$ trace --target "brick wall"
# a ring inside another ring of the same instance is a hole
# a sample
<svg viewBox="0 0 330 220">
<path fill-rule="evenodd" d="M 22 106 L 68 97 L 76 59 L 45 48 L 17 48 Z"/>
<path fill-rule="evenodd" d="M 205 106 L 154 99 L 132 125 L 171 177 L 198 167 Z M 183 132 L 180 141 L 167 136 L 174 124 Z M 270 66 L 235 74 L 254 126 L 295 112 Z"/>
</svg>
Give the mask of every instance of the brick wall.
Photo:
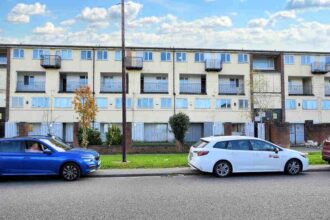
<svg viewBox="0 0 330 220">
<path fill-rule="evenodd" d="M 305 133 L 305 140 L 312 140 L 318 142 L 319 144 L 321 143 L 330 136 L 330 123 L 317 124 L 313 124 L 313 121 L 305 121 L 305 129 L 304 127 Z"/>
<path fill-rule="evenodd" d="M 228 136 L 232 135 L 232 123 L 228 122 L 226 123 L 224 123 L 224 135 L 227 136 Z"/>
<path fill-rule="evenodd" d="M 269 140 L 273 143 L 283 147 L 289 148 L 290 146 L 290 134 L 289 123 L 270 123 L 269 126 Z"/>
</svg>

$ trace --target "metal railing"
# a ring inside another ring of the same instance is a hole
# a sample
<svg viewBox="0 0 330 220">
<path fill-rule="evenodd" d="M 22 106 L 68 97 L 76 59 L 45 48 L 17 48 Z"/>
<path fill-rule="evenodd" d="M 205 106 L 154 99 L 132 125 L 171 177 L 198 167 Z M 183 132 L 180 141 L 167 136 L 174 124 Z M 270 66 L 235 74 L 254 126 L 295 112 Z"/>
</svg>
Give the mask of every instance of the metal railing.
<svg viewBox="0 0 330 220">
<path fill-rule="evenodd" d="M 312 63 L 311 64 L 311 72 L 314 73 L 325 73 L 330 72 L 330 64 L 328 64 L 324 62 L 314 62 Z"/>
<path fill-rule="evenodd" d="M 228 84 L 220 83 L 218 86 L 219 95 L 220 94 L 244 94 L 244 85 L 242 84 L 237 85 L 235 84 Z"/>
<path fill-rule="evenodd" d="M 204 86 L 200 83 L 184 83 L 180 82 L 180 93 L 185 94 L 204 94 L 205 92 L 205 86 Z"/>
<path fill-rule="evenodd" d="M 143 67 L 143 58 L 141 57 L 126 57 L 126 69 L 132 69 L 141 70 Z"/>
<path fill-rule="evenodd" d="M 288 91 L 289 95 L 313 95 L 312 86 L 310 85 L 291 85 L 288 87 Z"/>
<path fill-rule="evenodd" d="M 165 82 L 144 82 L 143 85 L 143 91 L 141 92 L 148 93 L 167 93 L 168 91 L 168 83 L 167 81 Z"/>
<path fill-rule="evenodd" d="M 122 90 L 122 82 L 120 81 L 113 81 L 111 82 L 101 82 L 101 92 L 121 92 Z"/>
<path fill-rule="evenodd" d="M 40 62 L 41 66 L 45 68 L 61 68 L 61 57 L 58 55 L 41 55 Z"/>
<path fill-rule="evenodd" d="M 23 81 L 17 81 L 17 85 L 16 90 L 20 92 L 44 92 L 45 90 L 45 81 L 37 81 L 26 83 Z"/>
<path fill-rule="evenodd" d="M 330 96 L 330 85 L 325 85 L 325 95 Z"/>
<path fill-rule="evenodd" d="M 88 82 L 84 83 L 75 81 L 68 81 L 66 87 L 67 88 L 63 88 L 63 84 L 61 87 L 61 91 L 64 92 L 73 92 L 80 88 L 81 87 L 89 85 L 86 83 Z"/>
<path fill-rule="evenodd" d="M 221 59 L 206 59 L 205 62 L 205 70 L 208 71 L 221 71 L 222 69 L 222 63 Z"/>
</svg>

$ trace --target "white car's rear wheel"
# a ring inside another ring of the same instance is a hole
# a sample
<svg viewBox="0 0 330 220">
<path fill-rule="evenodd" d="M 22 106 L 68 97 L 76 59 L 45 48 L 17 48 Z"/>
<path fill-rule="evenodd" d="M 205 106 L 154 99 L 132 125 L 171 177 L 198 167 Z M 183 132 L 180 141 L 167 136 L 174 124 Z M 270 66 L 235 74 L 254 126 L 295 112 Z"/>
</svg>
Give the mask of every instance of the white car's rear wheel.
<svg viewBox="0 0 330 220">
<path fill-rule="evenodd" d="M 232 168 L 230 163 L 226 161 L 220 161 L 216 163 L 213 170 L 214 175 L 218 177 L 225 177 L 229 176 L 232 172 Z"/>
<path fill-rule="evenodd" d="M 285 172 L 290 175 L 298 175 L 302 170 L 302 163 L 297 159 L 292 159 L 288 161 L 285 168 Z"/>
</svg>

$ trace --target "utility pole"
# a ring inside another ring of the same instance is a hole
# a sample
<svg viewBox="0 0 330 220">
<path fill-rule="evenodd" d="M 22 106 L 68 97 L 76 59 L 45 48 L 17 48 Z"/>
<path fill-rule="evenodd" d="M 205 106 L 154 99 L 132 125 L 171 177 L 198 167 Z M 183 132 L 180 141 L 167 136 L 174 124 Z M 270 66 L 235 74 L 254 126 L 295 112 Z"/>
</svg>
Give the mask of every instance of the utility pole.
<svg viewBox="0 0 330 220">
<path fill-rule="evenodd" d="M 125 5 L 124 0 L 121 0 L 121 29 L 122 49 L 122 97 L 122 119 L 123 131 L 122 150 L 122 162 L 126 162 L 126 114 L 126 77 L 125 48 Z"/>
</svg>

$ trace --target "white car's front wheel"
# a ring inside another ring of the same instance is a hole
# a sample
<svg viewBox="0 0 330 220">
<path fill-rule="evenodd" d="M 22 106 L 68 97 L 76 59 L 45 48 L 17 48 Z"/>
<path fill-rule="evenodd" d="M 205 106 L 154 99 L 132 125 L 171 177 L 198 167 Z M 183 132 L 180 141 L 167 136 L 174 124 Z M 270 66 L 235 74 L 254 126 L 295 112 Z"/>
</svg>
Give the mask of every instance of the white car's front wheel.
<svg viewBox="0 0 330 220">
<path fill-rule="evenodd" d="M 290 175 L 298 175 L 302 170 L 302 163 L 297 159 L 292 159 L 288 161 L 285 167 L 285 172 Z"/>
<path fill-rule="evenodd" d="M 218 177 L 225 177 L 229 176 L 232 172 L 232 168 L 230 163 L 226 161 L 220 161 L 216 163 L 213 170 L 214 175 Z"/>
</svg>

